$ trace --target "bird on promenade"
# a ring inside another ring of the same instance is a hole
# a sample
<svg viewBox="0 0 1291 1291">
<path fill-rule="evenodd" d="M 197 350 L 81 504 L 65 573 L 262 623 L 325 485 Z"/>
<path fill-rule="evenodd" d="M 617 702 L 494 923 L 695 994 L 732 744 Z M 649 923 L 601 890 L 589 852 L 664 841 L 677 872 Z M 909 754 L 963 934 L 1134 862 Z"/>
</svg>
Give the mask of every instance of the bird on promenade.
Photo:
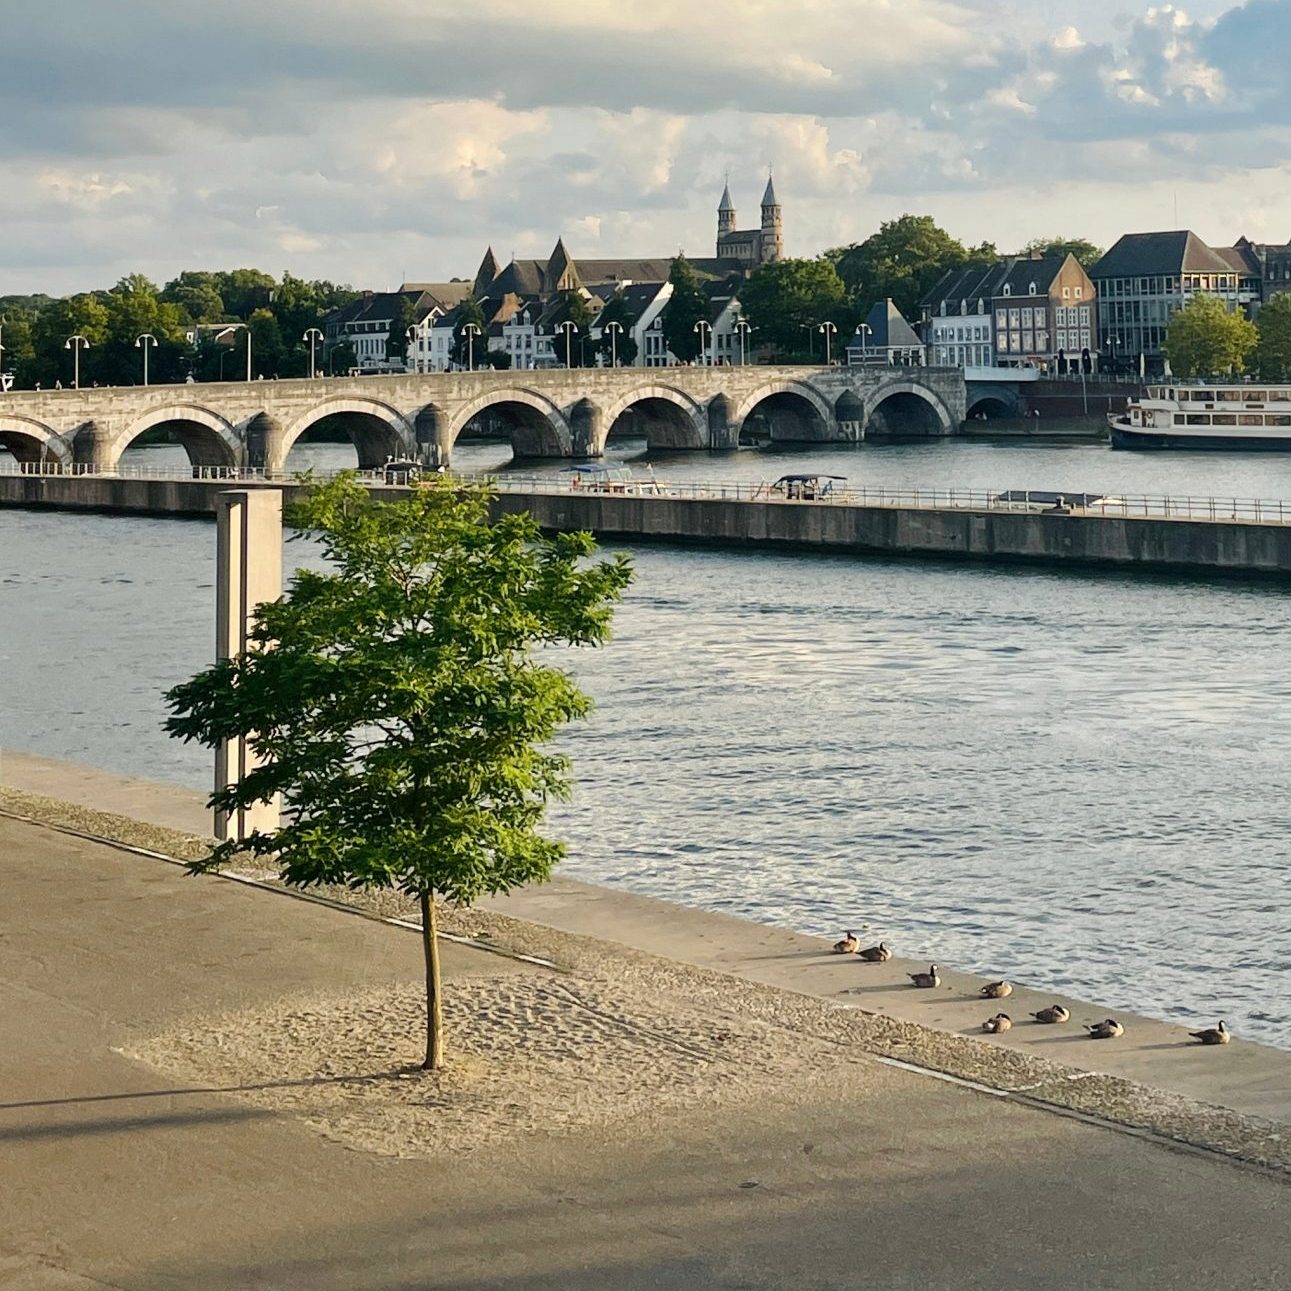
<svg viewBox="0 0 1291 1291">
<path fill-rule="evenodd" d="M 1036 1022 L 1047 1024 L 1065 1023 L 1070 1020 L 1070 1010 L 1060 1004 L 1055 1004 L 1030 1014 Z"/>
<path fill-rule="evenodd" d="M 927 989 L 938 987 L 941 979 L 938 974 L 937 965 L 932 964 L 927 972 L 919 972 L 907 974 L 915 987 Z"/>
<path fill-rule="evenodd" d="M 879 963 L 889 961 L 892 957 L 892 951 L 881 941 L 878 945 L 862 949 L 857 952 L 859 958 L 865 961 Z"/>
<path fill-rule="evenodd" d="M 1216 1027 L 1188 1033 L 1194 1040 L 1204 1045 L 1222 1045 L 1230 1043 L 1231 1035 L 1222 1019 Z"/>
<path fill-rule="evenodd" d="M 1095 1024 L 1086 1024 L 1089 1032 L 1089 1038 L 1096 1039 L 1106 1039 L 1117 1038 L 1124 1034 L 1124 1027 L 1116 1020 L 1110 1018 Z"/>
<path fill-rule="evenodd" d="M 1011 1030 L 1012 1024 L 1010 1016 L 1003 1013 L 999 1013 L 982 1024 L 983 1032 L 999 1034 Z"/>
<path fill-rule="evenodd" d="M 1001 980 L 982 986 L 980 993 L 982 997 L 994 999 L 1003 998 L 1011 995 L 1013 988 L 1009 982 Z"/>
<path fill-rule="evenodd" d="M 857 951 L 860 943 L 858 935 L 852 931 L 847 931 L 844 937 L 833 945 L 833 952 L 839 954 L 850 954 Z"/>
</svg>

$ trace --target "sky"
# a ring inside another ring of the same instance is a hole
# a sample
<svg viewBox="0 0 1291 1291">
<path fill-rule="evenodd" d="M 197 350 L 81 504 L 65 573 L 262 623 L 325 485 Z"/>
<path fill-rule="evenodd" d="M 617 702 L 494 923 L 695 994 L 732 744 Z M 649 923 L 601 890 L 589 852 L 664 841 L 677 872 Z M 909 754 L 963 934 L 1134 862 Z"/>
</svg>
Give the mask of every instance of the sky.
<svg viewBox="0 0 1291 1291">
<path fill-rule="evenodd" d="M 728 173 L 741 227 L 755 226 L 768 167 L 773 167 L 790 256 L 857 241 L 902 212 L 930 214 L 964 242 L 992 241 L 1007 252 L 1038 236 L 1082 236 L 1107 246 L 1122 232 L 1189 226 L 1213 244 L 1291 238 L 1291 0 L 1194 0 L 1185 7 L 1120 0 L 686 0 L 475 0 L 447 11 L 434 0 L 52 0 L 0 3 L 0 294 L 42 290 L 58 294 L 104 287 L 137 270 L 162 283 L 184 268 L 258 267 L 376 288 L 473 275 L 484 252 L 546 258 L 559 234 L 575 256 L 712 255 L 717 201 Z"/>
</svg>

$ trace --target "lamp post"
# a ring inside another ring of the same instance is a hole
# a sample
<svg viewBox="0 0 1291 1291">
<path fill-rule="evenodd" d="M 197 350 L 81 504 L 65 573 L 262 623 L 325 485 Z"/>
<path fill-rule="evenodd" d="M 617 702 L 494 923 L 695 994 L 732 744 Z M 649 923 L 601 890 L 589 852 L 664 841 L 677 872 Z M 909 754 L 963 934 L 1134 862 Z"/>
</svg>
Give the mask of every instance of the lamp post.
<svg viewBox="0 0 1291 1291">
<path fill-rule="evenodd" d="M 149 350 L 157 347 L 158 343 L 156 337 L 150 333 L 145 333 L 138 336 L 135 341 L 135 348 L 141 349 L 143 366 L 143 384 L 145 388 L 149 385 Z"/>
<path fill-rule="evenodd" d="M 857 334 L 861 336 L 862 340 L 862 365 L 866 364 L 868 360 L 866 338 L 872 335 L 873 329 L 869 324 L 862 322 L 857 326 Z"/>
<path fill-rule="evenodd" d="M 468 371 L 473 371 L 473 352 L 474 338 L 482 334 L 481 330 L 477 324 L 471 322 L 465 324 L 462 329 L 462 334 L 467 337 L 468 345 Z"/>
<path fill-rule="evenodd" d="M 559 325 L 559 330 L 563 332 L 565 336 L 566 348 L 566 370 L 572 369 L 572 359 L 571 340 L 572 334 L 577 333 L 579 329 L 571 320 L 566 320 Z"/>
<path fill-rule="evenodd" d="M 734 323 L 734 330 L 740 335 L 740 344 L 741 366 L 747 365 L 747 339 L 752 328 L 742 316 Z"/>
<path fill-rule="evenodd" d="M 215 339 L 216 343 L 222 342 L 224 338 L 243 327 L 247 333 L 247 350 L 246 379 L 249 384 L 252 379 L 252 338 L 249 323 L 236 323 L 228 326 L 216 334 Z M 221 379 L 222 381 L 224 368 L 223 361 L 225 356 L 221 354 Z"/>
<path fill-rule="evenodd" d="M 618 337 L 623 331 L 622 325 L 617 321 L 611 321 L 605 325 L 604 330 L 610 335 L 611 343 L 611 368 L 617 368 L 617 343 Z"/>
<path fill-rule="evenodd" d="M 831 354 L 831 338 L 837 331 L 836 324 L 828 320 L 819 325 L 818 330 L 824 337 L 824 346 L 825 366 L 830 366 Z"/>
<path fill-rule="evenodd" d="M 75 334 L 66 340 L 64 348 L 74 351 L 74 381 L 73 388 L 79 390 L 79 367 L 81 350 L 91 348 L 88 341 L 82 334 Z"/>
<path fill-rule="evenodd" d="M 302 335 L 302 340 L 309 344 L 310 358 L 309 376 L 312 380 L 316 377 L 316 343 L 325 339 L 323 333 L 316 327 L 311 327 Z"/>
<path fill-rule="evenodd" d="M 704 333 L 706 328 L 711 343 L 712 327 L 708 320 L 700 319 L 694 325 L 693 331 L 700 336 L 700 352 L 703 356 L 707 347 L 704 340 Z M 708 365 L 712 367 L 711 354 L 707 356 L 708 358 Z"/>
</svg>

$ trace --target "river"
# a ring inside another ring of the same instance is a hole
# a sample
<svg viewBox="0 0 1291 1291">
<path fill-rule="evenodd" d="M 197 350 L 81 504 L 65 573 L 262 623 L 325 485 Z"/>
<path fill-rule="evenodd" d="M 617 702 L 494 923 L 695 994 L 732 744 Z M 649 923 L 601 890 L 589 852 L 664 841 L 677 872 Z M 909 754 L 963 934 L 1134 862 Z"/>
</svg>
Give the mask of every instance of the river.
<svg viewBox="0 0 1291 1291">
<path fill-rule="evenodd" d="M 570 844 L 567 872 L 581 878 L 826 935 L 861 925 L 905 954 L 1043 986 L 1118 1008 L 1208 1025 L 1221 1015 L 1240 1034 L 1291 1049 L 1291 813 L 1286 794 L 1291 752 L 1291 678 L 1286 663 L 1291 597 L 1276 585 L 648 546 L 632 550 L 639 576 L 619 613 L 614 643 L 571 659 L 599 709 L 563 741 L 575 760 L 577 798 L 553 813 L 551 827 Z M 207 663 L 213 643 L 213 529 L 207 522 L 0 511 L 0 745 L 202 788 L 209 782 L 208 756 L 163 737 L 161 691 Z M 763 479 L 791 470 L 824 470 L 873 484 L 1291 497 L 1291 457 L 1112 453 L 1103 444 L 934 443 L 651 458 L 658 478 Z M 502 468 L 506 449 L 479 443 L 459 452 L 458 469 Z M 346 446 L 307 446 L 292 463 L 345 464 Z M 156 448 L 135 459 L 163 463 L 174 449 Z"/>
</svg>

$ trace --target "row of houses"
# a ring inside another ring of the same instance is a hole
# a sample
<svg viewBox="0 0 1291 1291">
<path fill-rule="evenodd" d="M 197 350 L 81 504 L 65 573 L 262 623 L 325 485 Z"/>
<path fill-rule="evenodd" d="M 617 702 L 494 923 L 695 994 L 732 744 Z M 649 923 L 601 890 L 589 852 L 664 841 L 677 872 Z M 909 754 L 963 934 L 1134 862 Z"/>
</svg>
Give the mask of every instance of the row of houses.
<svg viewBox="0 0 1291 1291">
<path fill-rule="evenodd" d="M 1088 271 L 1071 255 L 1012 256 L 947 272 L 922 301 L 913 327 L 888 300 L 876 302 L 854 335 L 834 350 L 840 362 L 961 366 L 972 379 L 987 379 L 1008 369 L 1159 374 L 1164 368 L 1163 346 L 1170 319 L 1195 293 L 1210 293 L 1253 318 L 1272 294 L 1291 290 L 1291 244 L 1256 244 L 1243 237 L 1232 248 L 1212 248 L 1190 231 L 1126 234 Z M 676 363 L 663 338 L 663 312 L 672 294 L 669 258 L 575 260 L 561 239 L 546 260 L 512 260 L 503 267 L 489 249 L 471 282 L 405 283 L 398 292 L 367 295 L 326 320 L 327 346 L 349 340 L 360 371 L 444 371 L 461 365 L 482 366 L 499 353 L 514 370 L 562 366 L 569 362 L 665 367 Z M 782 223 L 773 185 L 768 181 L 761 231 L 737 231 L 728 187 L 719 210 L 717 256 L 690 261 L 699 276 L 706 307 L 700 363 L 736 365 L 760 360 L 757 342 L 741 319 L 739 288 L 753 268 L 783 255 Z M 387 337 L 399 317 L 412 320 L 406 357 L 387 358 Z M 466 311 L 477 323 L 464 355 L 459 340 Z"/>
</svg>

